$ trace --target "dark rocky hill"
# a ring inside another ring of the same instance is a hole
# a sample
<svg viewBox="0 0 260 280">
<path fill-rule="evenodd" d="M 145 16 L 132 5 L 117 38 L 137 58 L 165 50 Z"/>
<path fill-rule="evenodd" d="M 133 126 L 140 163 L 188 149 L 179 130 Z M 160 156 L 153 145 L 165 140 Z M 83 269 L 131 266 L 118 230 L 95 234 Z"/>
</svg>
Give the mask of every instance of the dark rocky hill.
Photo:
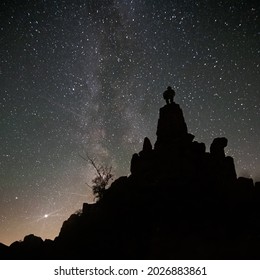
<svg viewBox="0 0 260 280">
<path fill-rule="evenodd" d="M 102 199 L 94 204 L 84 203 L 81 214 L 73 214 L 68 220 L 64 222 L 59 234 L 54 241 L 40 239 L 32 235 L 25 237 L 24 242 L 15 242 L 0 256 L 4 258 L 29 259 L 33 258 L 40 259 L 260 259 L 260 183 L 253 184 L 252 179 L 244 178 L 237 178 L 233 158 L 226 156 L 224 150 L 228 142 L 226 138 L 215 138 L 210 147 L 210 152 L 206 152 L 205 144 L 194 141 L 194 135 L 189 133 L 180 106 L 174 102 L 160 109 L 157 131 L 157 140 L 153 148 L 149 139 L 145 137 L 142 151 L 133 155 L 131 162 L 131 176 L 118 178 L 105 193 Z"/>
</svg>

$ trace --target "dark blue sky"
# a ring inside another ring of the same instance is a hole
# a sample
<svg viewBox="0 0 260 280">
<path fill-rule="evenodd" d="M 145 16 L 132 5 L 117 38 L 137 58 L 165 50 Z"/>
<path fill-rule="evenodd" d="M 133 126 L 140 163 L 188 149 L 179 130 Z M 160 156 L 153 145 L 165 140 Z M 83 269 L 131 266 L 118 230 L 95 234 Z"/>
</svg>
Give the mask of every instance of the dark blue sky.
<svg viewBox="0 0 260 280">
<path fill-rule="evenodd" d="M 162 93 L 169 84 L 177 91 L 175 100 L 182 107 L 189 131 L 196 136 L 195 140 L 206 143 L 207 149 L 215 137 L 227 137 L 229 141 L 226 153 L 234 157 L 238 175 L 252 177 L 256 180 L 260 180 L 259 71 L 259 12 L 255 1 L 177 1 L 157 0 L 71 1 L 8 1 L 2 0 L 0 6 L 1 21 L 0 26 L 0 142 L 0 242 L 7 243 L 21 239 L 27 234 L 32 233 L 47 238 L 53 238 L 58 234 L 62 221 L 82 206 L 83 201 L 93 201 L 89 190 L 85 183 L 90 183 L 95 171 L 80 158 L 79 154 L 87 153 L 98 162 L 112 165 L 116 176 L 127 175 L 132 154 L 140 150 L 145 135 L 154 143 L 159 109 L 164 103 Z"/>
</svg>

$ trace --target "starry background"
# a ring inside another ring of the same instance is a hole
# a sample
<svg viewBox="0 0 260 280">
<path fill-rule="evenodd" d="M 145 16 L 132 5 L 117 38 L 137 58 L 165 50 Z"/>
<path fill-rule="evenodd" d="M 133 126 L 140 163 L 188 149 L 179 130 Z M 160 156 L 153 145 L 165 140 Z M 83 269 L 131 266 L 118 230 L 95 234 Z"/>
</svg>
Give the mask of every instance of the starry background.
<svg viewBox="0 0 260 280">
<path fill-rule="evenodd" d="M 87 0 L 2 1 L 0 5 L 0 189 L 0 242 L 8 244 L 21 239 L 29 233 L 52 239 L 57 236 L 63 221 L 82 206 L 83 202 L 94 202 L 91 192 L 86 183 L 90 183 L 94 175 L 94 169 L 78 155 L 89 155 L 99 163 L 112 166 L 115 177 L 129 174 L 129 167 L 132 154 L 141 150 L 144 137 L 148 136 L 154 144 L 159 108 L 165 104 L 161 94 L 169 84 L 176 90 L 175 100 L 182 107 L 189 131 L 196 136 L 195 140 L 206 143 L 207 149 L 215 137 L 225 136 L 230 140 L 225 152 L 234 157 L 238 175 L 260 180 L 259 71 L 259 11 L 255 1 L 208 1 L 126 0 Z"/>
</svg>

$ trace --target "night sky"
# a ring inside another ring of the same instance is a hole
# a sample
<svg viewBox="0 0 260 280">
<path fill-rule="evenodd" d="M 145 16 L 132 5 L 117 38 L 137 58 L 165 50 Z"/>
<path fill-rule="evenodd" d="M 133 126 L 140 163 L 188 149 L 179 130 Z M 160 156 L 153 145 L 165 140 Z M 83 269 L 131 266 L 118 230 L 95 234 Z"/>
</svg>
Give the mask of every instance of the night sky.
<svg viewBox="0 0 260 280">
<path fill-rule="evenodd" d="M 91 191 L 86 183 L 90 184 L 95 173 L 92 167 L 79 156 L 88 154 L 98 163 L 112 166 L 115 177 L 129 174 L 129 167 L 132 154 L 141 150 L 144 137 L 148 136 L 155 143 L 158 111 L 165 103 L 162 97 L 163 91 L 170 85 L 176 90 L 175 101 L 180 104 L 190 133 L 196 136 L 195 140 L 206 144 L 207 150 L 215 137 L 226 137 L 229 141 L 226 153 L 234 158 L 238 175 L 260 180 L 260 144 L 259 45 L 259 13 L 257 1 L 205 1 L 129 0 L 74 0 L 8 1 L 2 0 L 0 6 L 0 242 L 8 244 L 30 233 L 46 238 L 53 238 L 58 235 L 62 222 L 82 206 L 83 202 L 93 203 Z"/>
</svg>

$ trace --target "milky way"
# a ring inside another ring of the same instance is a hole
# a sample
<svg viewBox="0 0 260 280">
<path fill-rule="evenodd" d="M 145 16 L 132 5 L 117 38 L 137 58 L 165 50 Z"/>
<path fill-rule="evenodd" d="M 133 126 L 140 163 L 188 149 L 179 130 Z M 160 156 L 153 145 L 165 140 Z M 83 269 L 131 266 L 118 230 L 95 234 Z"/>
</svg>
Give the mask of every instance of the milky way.
<svg viewBox="0 0 260 280">
<path fill-rule="evenodd" d="M 182 107 L 189 131 L 196 136 L 195 140 L 206 143 L 208 148 L 214 138 L 224 136 L 228 138 L 227 154 L 234 157 L 238 175 L 260 179 L 259 73 L 259 17 L 256 1 L 208 1 L 126 0 L 88 1 L 74 0 L 8 1 L 2 0 L 0 6 L 0 117 L 0 242 L 8 244 L 30 233 L 46 238 L 55 238 L 63 222 L 86 201 L 93 202 L 91 192 L 86 183 L 90 184 L 95 174 L 91 166 L 79 156 L 87 154 L 100 163 L 112 166 L 116 177 L 129 174 L 131 155 L 141 149 L 143 138 L 147 135 L 154 144 L 159 108 L 165 104 L 161 94 L 169 84 L 176 90 L 175 100 Z"/>
</svg>

